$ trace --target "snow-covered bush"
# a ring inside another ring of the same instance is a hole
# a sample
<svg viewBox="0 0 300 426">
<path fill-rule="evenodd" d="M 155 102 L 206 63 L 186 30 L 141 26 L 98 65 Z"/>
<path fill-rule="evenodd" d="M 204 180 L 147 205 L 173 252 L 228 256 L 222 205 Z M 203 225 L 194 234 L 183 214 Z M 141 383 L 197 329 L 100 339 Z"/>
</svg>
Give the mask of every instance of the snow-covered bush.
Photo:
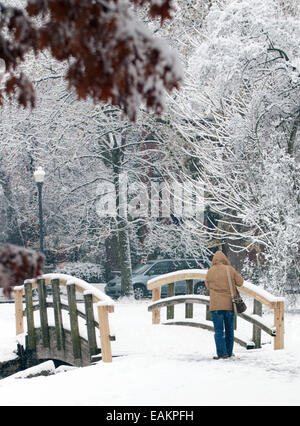
<svg viewBox="0 0 300 426">
<path fill-rule="evenodd" d="M 74 276 L 74 277 L 82 279 L 90 283 L 99 283 L 105 281 L 104 275 L 105 271 L 103 266 L 88 262 L 67 262 L 59 265 L 53 272 L 59 273 L 63 273 Z"/>
</svg>

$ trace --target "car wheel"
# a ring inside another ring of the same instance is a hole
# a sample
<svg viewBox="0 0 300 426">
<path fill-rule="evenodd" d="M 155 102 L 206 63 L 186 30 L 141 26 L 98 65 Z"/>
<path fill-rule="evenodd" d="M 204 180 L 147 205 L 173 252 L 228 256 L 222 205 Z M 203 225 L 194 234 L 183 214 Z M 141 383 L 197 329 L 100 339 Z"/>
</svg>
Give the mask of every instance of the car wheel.
<svg viewBox="0 0 300 426">
<path fill-rule="evenodd" d="M 136 285 L 134 288 L 134 295 L 135 299 L 139 300 L 145 298 L 146 294 L 146 291 L 144 286 L 142 285 Z"/>
<path fill-rule="evenodd" d="M 208 295 L 208 292 L 205 286 L 204 281 L 200 282 L 199 282 L 195 284 L 194 293 L 194 294 L 201 295 Z"/>
</svg>

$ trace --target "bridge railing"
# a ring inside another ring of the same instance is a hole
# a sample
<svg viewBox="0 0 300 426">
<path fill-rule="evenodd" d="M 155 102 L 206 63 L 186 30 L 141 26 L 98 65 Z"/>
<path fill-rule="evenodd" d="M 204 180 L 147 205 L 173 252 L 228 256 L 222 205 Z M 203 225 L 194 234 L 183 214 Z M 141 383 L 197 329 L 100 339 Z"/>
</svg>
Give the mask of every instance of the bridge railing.
<svg viewBox="0 0 300 426">
<path fill-rule="evenodd" d="M 114 303 L 112 299 L 91 285 L 82 280 L 66 274 L 45 274 L 36 279 L 26 280 L 23 285 L 14 288 L 16 329 L 16 335 L 24 333 L 24 316 L 26 316 L 27 323 L 28 343 L 28 348 L 34 352 L 36 349 L 36 342 L 34 316 L 34 311 L 39 309 L 40 315 L 40 321 L 43 346 L 50 347 L 47 308 L 51 307 L 54 311 L 56 342 L 57 348 L 61 350 L 64 343 L 63 337 L 64 333 L 63 328 L 62 309 L 69 311 L 73 354 L 75 359 L 81 359 L 80 334 L 78 324 L 78 316 L 83 316 L 86 320 L 89 349 L 91 356 L 96 355 L 97 347 L 95 328 L 99 328 L 100 334 L 102 361 L 107 362 L 112 362 L 111 342 L 112 338 L 110 334 L 109 319 L 109 313 L 114 312 Z M 76 299 L 76 292 L 80 293 L 84 296 L 85 313 L 81 313 L 77 308 Z M 68 300 L 67 304 L 62 303 L 60 296 L 62 287 L 66 288 Z M 50 285 L 52 290 L 53 302 L 49 303 L 47 300 L 47 289 Z M 37 287 L 39 303 L 34 305 L 32 292 Z M 98 323 L 94 317 L 94 303 L 97 309 Z M 25 309 L 23 309 L 23 296 L 25 296 Z"/>
<path fill-rule="evenodd" d="M 207 270 L 195 269 L 172 272 L 159 276 L 148 281 L 147 286 L 148 290 L 152 290 L 152 302 L 147 309 L 152 312 L 152 324 L 160 324 L 160 308 L 167 307 L 167 322 L 164 324 L 189 325 L 209 329 L 213 331 L 213 327 L 209 325 L 190 321 L 193 317 L 193 306 L 195 303 L 206 304 L 206 320 L 211 319 L 208 308 L 209 304 L 209 296 L 193 295 L 193 280 L 201 280 L 205 281 Z M 240 292 L 245 294 L 253 299 L 253 309 L 251 314 L 246 313 L 237 315 L 252 324 L 252 338 L 250 344 L 236 338 L 237 342 L 249 348 L 253 347 L 257 348 L 261 347 L 261 332 L 262 330 L 274 338 L 274 349 L 284 349 L 284 298 L 274 296 L 268 292 L 248 282 L 244 282 L 243 286 L 239 288 Z M 174 304 L 185 303 L 185 321 L 169 321 L 174 319 Z M 274 325 L 270 327 L 261 319 L 263 305 L 273 310 Z M 175 282 L 186 280 L 186 295 L 178 296 L 174 296 Z M 167 284 L 167 297 L 161 300 L 161 287 Z"/>
</svg>

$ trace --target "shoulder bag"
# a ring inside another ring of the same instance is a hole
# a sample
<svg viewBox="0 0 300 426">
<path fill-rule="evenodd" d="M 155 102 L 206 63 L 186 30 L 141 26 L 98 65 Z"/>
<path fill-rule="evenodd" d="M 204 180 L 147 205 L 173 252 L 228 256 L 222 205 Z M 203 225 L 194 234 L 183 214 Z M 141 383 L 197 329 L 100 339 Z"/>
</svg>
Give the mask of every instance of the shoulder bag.
<svg viewBox="0 0 300 426">
<path fill-rule="evenodd" d="M 232 283 L 229 269 L 226 265 L 226 268 L 228 280 L 231 296 L 233 305 L 233 309 L 236 314 L 243 313 L 247 308 L 247 307 L 239 293 L 237 289 L 236 290 L 236 296 L 234 296 Z"/>
</svg>

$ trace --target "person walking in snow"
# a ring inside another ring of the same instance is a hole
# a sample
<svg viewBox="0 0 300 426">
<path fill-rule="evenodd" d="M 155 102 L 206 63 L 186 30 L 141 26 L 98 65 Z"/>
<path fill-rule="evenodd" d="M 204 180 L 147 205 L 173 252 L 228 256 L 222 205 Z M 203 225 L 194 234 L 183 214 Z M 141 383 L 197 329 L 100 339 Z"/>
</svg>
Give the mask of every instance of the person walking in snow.
<svg viewBox="0 0 300 426">
<path fill-rule="evenodd" d="M 212 313 L 212 317 L 215 333 L 214 335 L 217 355 L 213 359 L 228 358 L 232 356 L 234 340 L 234 314 L 226 267 L 228 267 L 233 287 L 233 291 L 236 292 L 236 286 L 243 286 L 243 278 L 230 264 L 229 260 L 222 251 L 217 251 L 214 255 L 212 261 L 211 266 L 207 273 L 205 283 L 206 287 L 210 294 L 210 302 L 209 309 Z"/>
</svg>

